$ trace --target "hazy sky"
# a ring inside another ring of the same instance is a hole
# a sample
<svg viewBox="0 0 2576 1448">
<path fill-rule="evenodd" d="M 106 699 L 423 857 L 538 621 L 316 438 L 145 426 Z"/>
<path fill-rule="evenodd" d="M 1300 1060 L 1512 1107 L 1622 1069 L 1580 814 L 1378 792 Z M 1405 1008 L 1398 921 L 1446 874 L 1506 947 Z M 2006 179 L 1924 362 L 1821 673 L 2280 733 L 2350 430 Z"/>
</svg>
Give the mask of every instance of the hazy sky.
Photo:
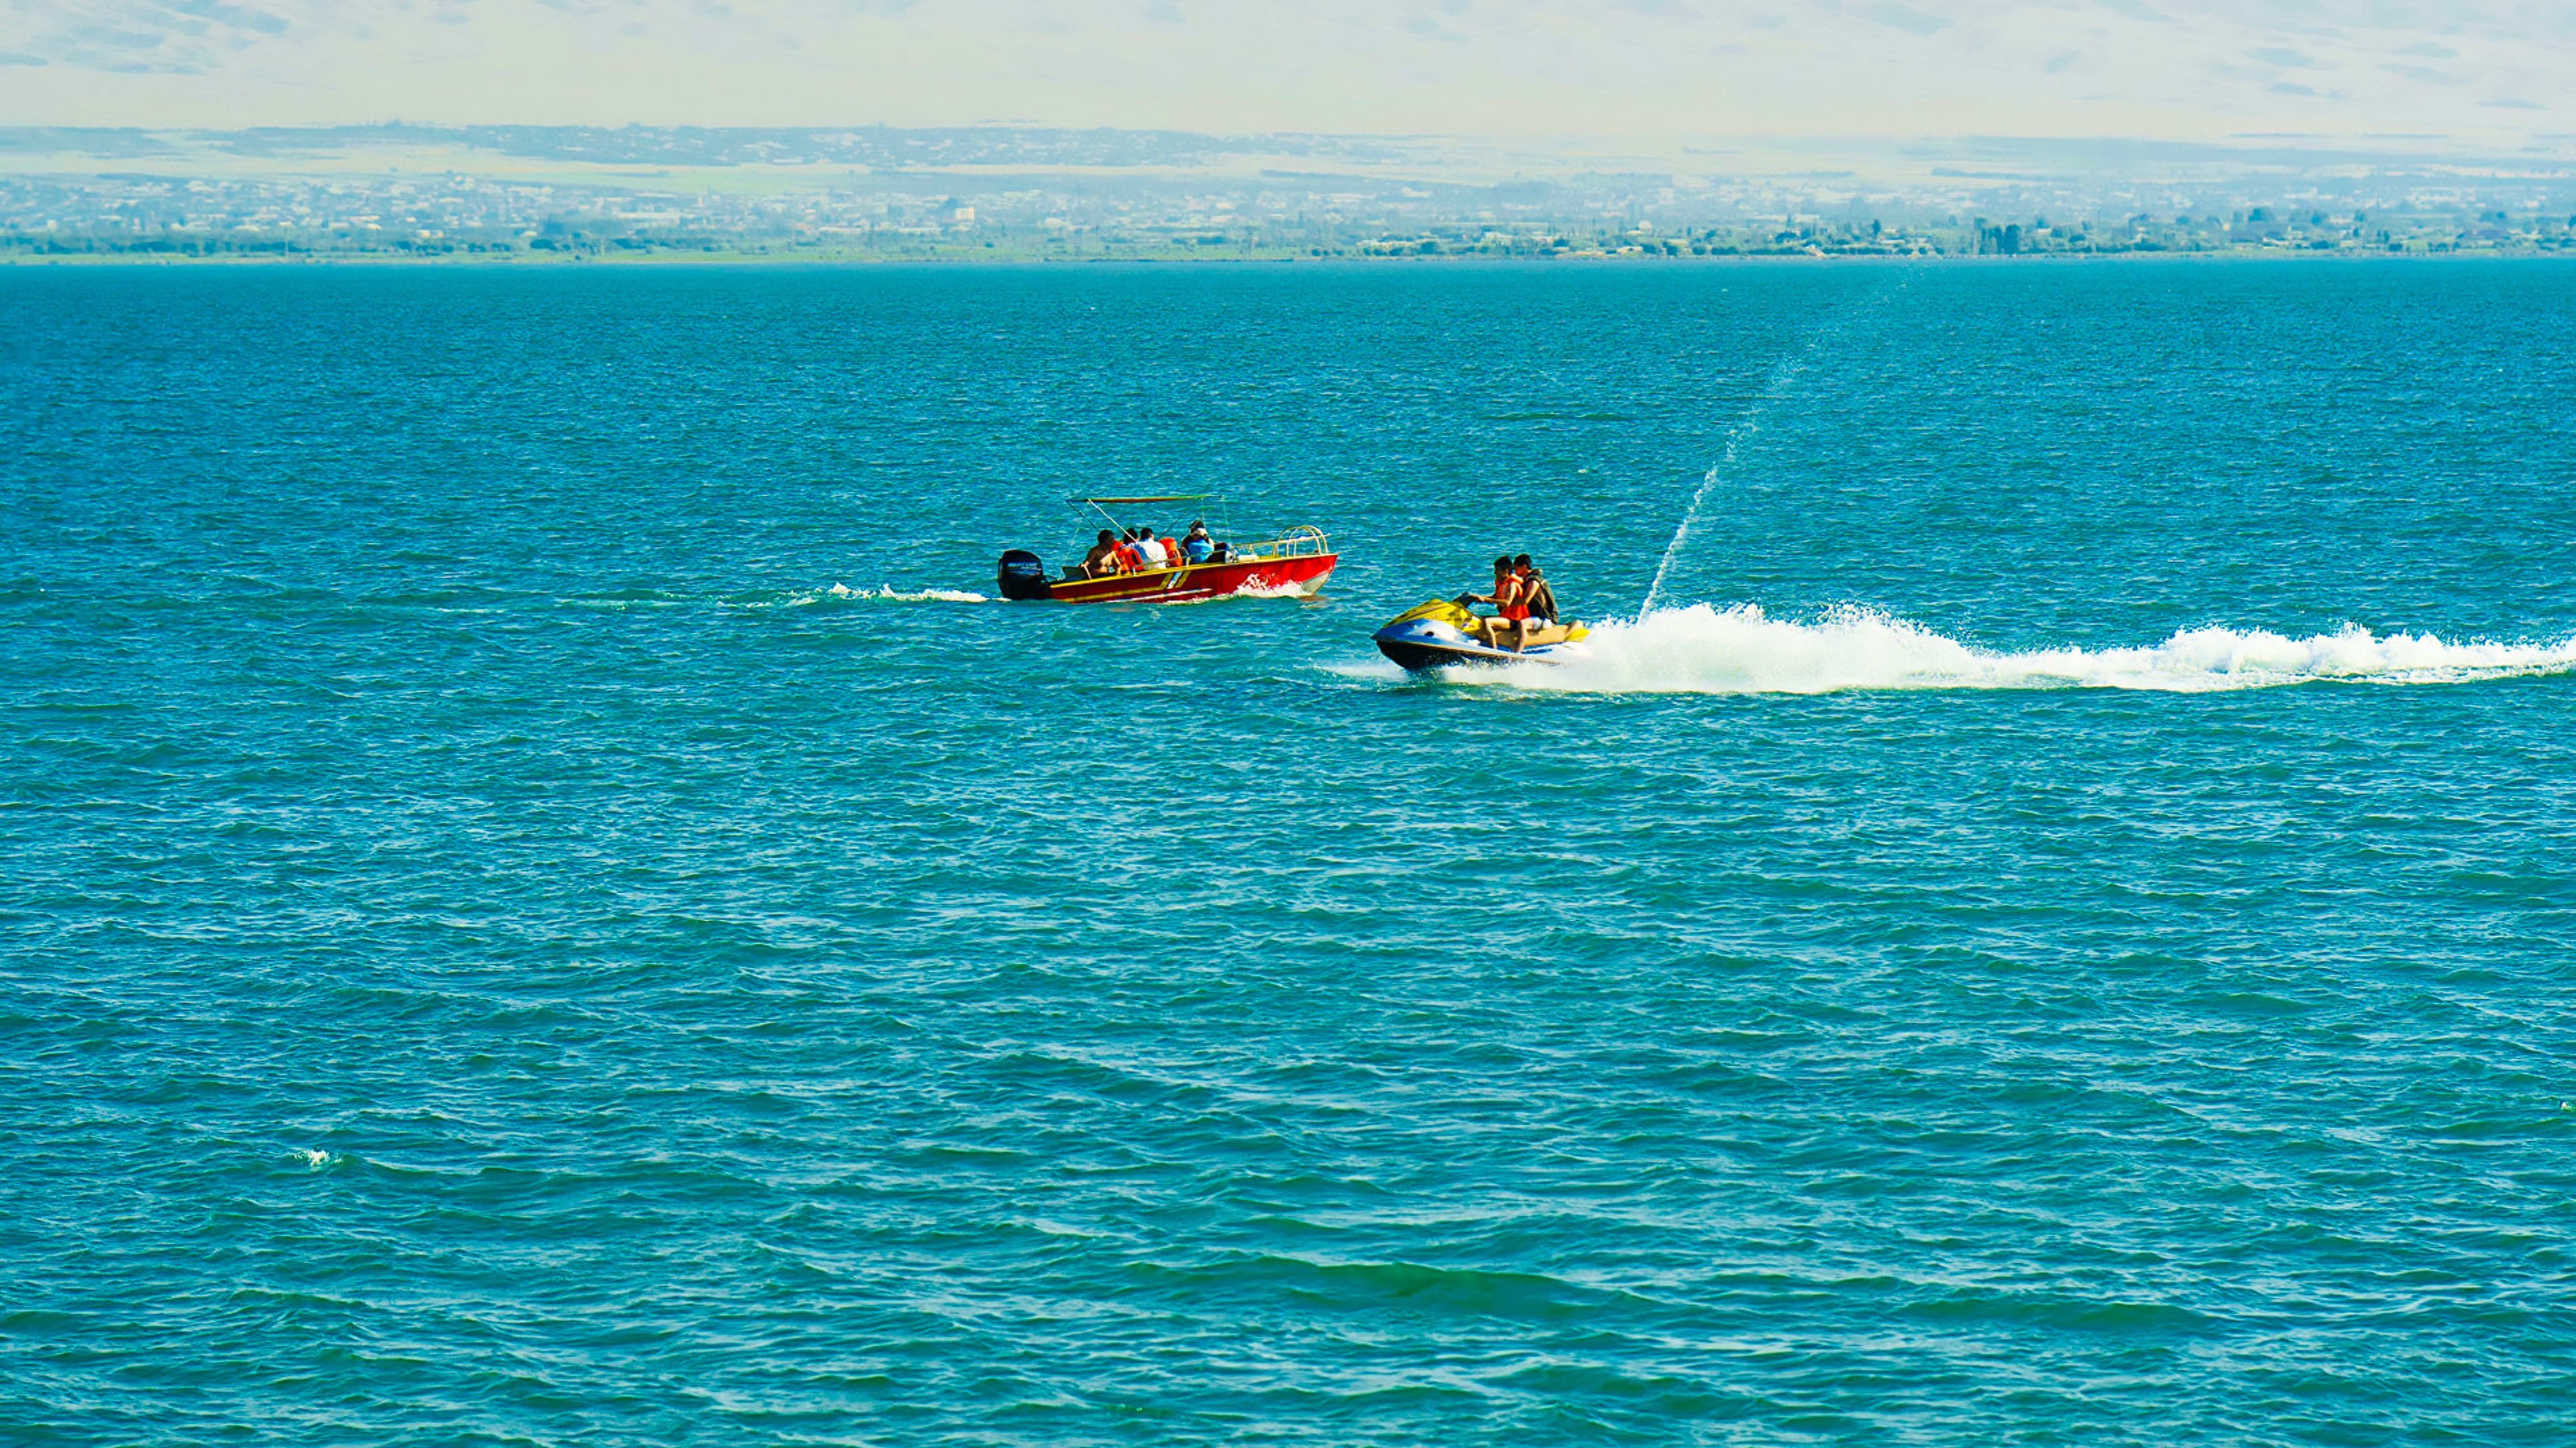
<svg viewBox="0 0 2576 1448">
<path fill-rule="evenodd" d="M 1719 0 L 1313 0 L 1297 5 L 1196 0 L 413 0 L 0 0 L 0 123 L 219 127 L 380 121 L 834 125 L 1018 121 L 1233 132 L 1287 130 L 1501 136 L 2127 136 L 2206 140 L 2259 131 L 2343 137 L 2418 132 L 2566 150 L 2576 128 L 2576 0 L 1834 0 L 1752 5 Z"/>
</svg>

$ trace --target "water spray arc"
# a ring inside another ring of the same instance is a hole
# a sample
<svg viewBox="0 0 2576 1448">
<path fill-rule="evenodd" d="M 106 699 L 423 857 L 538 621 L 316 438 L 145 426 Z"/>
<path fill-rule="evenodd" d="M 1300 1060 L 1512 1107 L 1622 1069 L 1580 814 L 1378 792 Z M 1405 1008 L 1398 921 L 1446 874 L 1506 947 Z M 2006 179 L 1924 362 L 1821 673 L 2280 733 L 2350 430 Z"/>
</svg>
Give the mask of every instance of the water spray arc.
<svg viewBox="0 0 2576 1448">
<path fill-rule="evenodd" d="M 1796 352 L 1777 364 L 1761 392 L 1739 422 L 1729 432 L 1719 458 L 1705 472 L 1659 561 L 1636 617 L 1641 623 L 1655 607 L 1674 561 L 1691 535 L 1705 504 L 1720 479 L 1733 473 L 1744 441 L 1759 432 L 1765 411 L 1786 398 L 1792 385 L 1827 338 L 1846 329 L 1848 317 L 1819 326 Z M 1913 274 L 1911 267 L 1862 305 L 1854 315 L 1872 313 L 1911 285 Z"/>
<path fill-rule="evenodd" d="M 1804 353 L 1777 365 L 1759 400 L 1729 432 L 1720 456 L 1706 471 L 1662 555 L 1636 617 L 1641 622 L 1651 612 L 1660 594 L 1670 568 L 1689 536 L 1712 490 L 1720 479 L 1733 471 L 1743 440 L 1759 432 L 1763 411 L 1784 396 L 1788 386 L 1805 367 Z"/>
</svg>

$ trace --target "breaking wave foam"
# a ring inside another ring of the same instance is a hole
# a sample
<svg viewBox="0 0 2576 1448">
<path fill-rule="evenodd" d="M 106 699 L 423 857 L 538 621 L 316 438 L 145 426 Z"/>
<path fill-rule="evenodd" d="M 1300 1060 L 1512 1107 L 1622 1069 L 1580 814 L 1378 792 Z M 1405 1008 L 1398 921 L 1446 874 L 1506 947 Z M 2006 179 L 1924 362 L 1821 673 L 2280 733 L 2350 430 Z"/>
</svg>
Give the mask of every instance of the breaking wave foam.
<svg viewBox="0 0 2576 1448">
<path fill-rule="evenodd" d="M 1971 647 L 1903 620 L 1861 610 L 1838 610 L 1809 623 L 1773 619 L 1749 603 L 1720 611 L 1707 605 L 1652 611 L 1636 622 L 1603 624 L 1593 632 L 1591 656 L 1555 667 L 1520 666 L 1485 676 L 1515 687 L 1579 692 L 1818 693 L 1842 690 L 2104 688 L 2178 692 L 2214 692 L 2332 681 L 2389 684 L 2431 684 L 2576 671 L 2576 636 L 2549 643 L 2449 642 L 2427 634 L 2376 634 L 2358 627 L 2299 639 L 2266 631 L 2212 627 L 2183 630 L 2154 646 L 2095 650 L 2072 648 L 2003 653 Z"/>
</svg>

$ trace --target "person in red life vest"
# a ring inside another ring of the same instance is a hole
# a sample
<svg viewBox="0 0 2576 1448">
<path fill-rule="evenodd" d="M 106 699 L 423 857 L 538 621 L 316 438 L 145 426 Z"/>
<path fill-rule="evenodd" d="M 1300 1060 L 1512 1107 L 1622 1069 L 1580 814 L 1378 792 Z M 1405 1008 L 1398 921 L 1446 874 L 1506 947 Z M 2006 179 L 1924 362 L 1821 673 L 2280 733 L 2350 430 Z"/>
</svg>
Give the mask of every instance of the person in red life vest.
<svg viewBox="0 0 2576 1448">
<path fill-rule="evenodd" d="M 1509 624 L 1515 652 L 1521 649 L 1527 626 L 1528 610 L 1520 576 L 1515 570 L 1513 559 L 1507 555 L 1497 557 L 1494 563 L 1493 593 L 1486 595 L 1469 595 L 1465 601 L 1491 603 L 1497 606 L 1497 616 L 1484 624 L 1485 642 L 1500 648 L 1505 625 Z"/>
<path fill-rule="evenodd" d="M 1497 582 L 1496 601 L 1499 621 L 1511 624 L 1512 641 L 1510 646 L 1515 652 L 1525 648 L 1530 626 L 1530 611 L 1526 584 L 1522 574 L 1507 564 Z"/>
<path fill-rule="evenodd" d="M 1130 528 L 1116 546 L 1113 555 L 1118 573 L 1130 573 L 1141 571 L 1145 565 L 1145 558 L 1136 541 L 1136 530 Z"/>
</svg>

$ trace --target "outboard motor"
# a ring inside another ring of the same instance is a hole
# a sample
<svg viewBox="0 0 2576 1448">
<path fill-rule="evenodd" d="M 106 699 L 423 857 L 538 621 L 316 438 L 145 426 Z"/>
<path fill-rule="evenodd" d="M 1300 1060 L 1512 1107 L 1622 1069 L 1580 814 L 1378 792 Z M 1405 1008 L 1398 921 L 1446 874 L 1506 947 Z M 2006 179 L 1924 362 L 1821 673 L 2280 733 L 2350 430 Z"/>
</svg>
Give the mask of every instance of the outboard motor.
<svg viewBox="0 0 2576 1448">
<path fill-rule="evenodd" d="M 1026 601 L 1047 599 L 1052 595 L 1040 556 L 1024 549 L 1011 549 L 1000 556 L 997 573 L 997 589 L 1005 599 Z"/>
</svg>

